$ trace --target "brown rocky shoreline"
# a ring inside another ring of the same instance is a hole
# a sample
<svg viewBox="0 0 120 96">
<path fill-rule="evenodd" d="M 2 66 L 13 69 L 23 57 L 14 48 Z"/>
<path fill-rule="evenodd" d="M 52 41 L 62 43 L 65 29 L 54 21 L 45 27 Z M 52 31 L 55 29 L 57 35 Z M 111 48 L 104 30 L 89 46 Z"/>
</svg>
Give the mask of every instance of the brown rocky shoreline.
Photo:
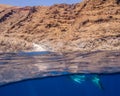
<svg viewBox="0 0 120 96">
<path fill-rule="evenodd" d="M 120 1 L 118 0 L 84 0 L 83 2 L 75 4 L 67 5 L 69 4 L 56 4 L 52 6 L 46 6 L 22 7 L 24 8 L 19 7 L 0 5 L 0 52 L 13 52 L 23 50 L 27 50 L 27 51 L 31 50 L 35 50 L 33 47 L 33 43 L 44 46 L 44 47 L 49 49 L 49 51 L 55 51 L 59 52 L 68 51 L 85 51 L 106 50 L 120 50 Z"/>
<path fill-rule="evenodd" d="M 120 73 L 120 0 L 84 0 L 83 2 L 75 4 L 67 5 L 69 4 L 56 4 L 52 6 L 37 6 L 29 7 L 31 6 L 24 7 L 20 7 L 5 5 L 0 5 L 0 86 L 19 81 L 24 80 L 37 78 L 41 78 L 51 76 L 56 76 L 70 74 L 80 73 L 89 74 L 87 73 L 103 74 Z M 48 54 L 42 55 L 32 55 L 31 56 L 29 52 L 21 53 L 17 51 L 52 51 Z M 54 74 L 55 71 L 58 74 Z"/>
</svg>

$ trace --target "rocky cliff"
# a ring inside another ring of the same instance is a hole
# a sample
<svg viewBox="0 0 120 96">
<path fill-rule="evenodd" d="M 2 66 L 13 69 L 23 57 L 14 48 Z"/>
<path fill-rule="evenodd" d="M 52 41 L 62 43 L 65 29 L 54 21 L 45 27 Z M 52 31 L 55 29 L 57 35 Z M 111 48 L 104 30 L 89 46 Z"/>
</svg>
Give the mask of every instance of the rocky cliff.
<svg viewBox="0 0 120 96">
<path fill-rule="evenodd" d="M 46 50 L 55 51 L 81 51 L 108 50 L 120 50 L 120 0 L 85 0 L 80 3 L 70 5 L 66 4 L 56 4 L 52 6 L 38 6 L 28 7 L 30 6 L 24 7 L 17 7 L 5 5 L 0 5 L 0 51 L 8 51 L 31 50 L 35 49 L 34 48 L 33 44 L 42 45 Z"/>
</svg>

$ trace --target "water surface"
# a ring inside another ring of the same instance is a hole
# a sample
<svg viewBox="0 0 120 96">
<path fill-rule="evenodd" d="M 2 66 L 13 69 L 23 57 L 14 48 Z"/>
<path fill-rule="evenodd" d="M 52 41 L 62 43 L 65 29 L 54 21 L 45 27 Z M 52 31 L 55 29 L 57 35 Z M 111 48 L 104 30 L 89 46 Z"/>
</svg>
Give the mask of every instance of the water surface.
<svg viewBox="0 0 120 96">
<path fill-rule="evenodd" d="M 115 95 L 120 96 L 120 85 L 119 62 L 119 58 L 120 54 L 116 52 L 115 52 L 105 55 L 104 52 L 102 53 L 98 52 L 96 55 L 97 52 L 89 53 L 91 54 L 85 53 L 86 54 L 79 53 L 75 53 L 71 55 L 55 54 L 57 53 L 47 52 L 29 52 L 23 53 L 25 52 L 22 52 L 18 53 L 0 53 L 0 76 L 1 82 L 5 80 L 13 80 L 8 82 L 19 81 L 20 81 L 21 82 L 18 82 L 7 84 L 3 86 L 0 86 L 0 96 L 117 96 Z M 82 74 L 80 75 L 90 76 L 95 74 L 92 74 L 92 70 L 96 70 L 94 72 L 102 72 L 102 74 L 99 74 L 100 83 L 102 84 L 103 88 L 101 89 L 92 82 L 90 80 L 86 80 L 80 84 L 74 81 L 70 78 L 70 74 L 74 74 L 73 73 L 77 74 L 77 72 L 83 72 L 81 73 L 87 72 L 87 74 Z M 95 66 L 91 69 L 91 66 L 88 67 L 89 62 L 91 65 L 93 61 L 94 65 L 95 64 L 94 60 L 95 58 L 96 57 L 97 63 L 104 64 L 105 64 L 106 67 L 100 67 Z M 49 69 L 44 69 L 42 70 L 38 69 L 39 65 L 45 66 Z M 104 71 L 101 69 L 98 71 L 94 68 L 100 68 L 104 68 Z M 69 70 L 66 68 L 70 67 L 71 69 L 71 65 L 73 69 Z M 24 68 L 24 70 L 19 70 L 20 68 Z M 45 76 L 47 78 L 40 78 L 38 77 L 43 77 Z M 111 72 L 109 73 L 111 74 L 106 74 L 106 72 Z M 101 58 L 103 54 L 103 57 L 106 56 L 105 58 Z M 32 78 L 39 78 L 37 79 L 30 79 Z M 21 80 L 20 76 L 23 76 Z M 21 81 L 23 79 L 25 81 Z M 100 57 L 98 58 L 95 56 Z M 119 72 L 116 74 L 114 73 Z M 3 67 L 6 66 L 8 67 Z M 32 72 L 34 73 L 29 73 Z M 65 76 L 60 76 L 63 75 Z M 1 77 L 3 76 L 4 78 Z M 15 79 L 17 78 L 18 80 Z"/>
</svg>

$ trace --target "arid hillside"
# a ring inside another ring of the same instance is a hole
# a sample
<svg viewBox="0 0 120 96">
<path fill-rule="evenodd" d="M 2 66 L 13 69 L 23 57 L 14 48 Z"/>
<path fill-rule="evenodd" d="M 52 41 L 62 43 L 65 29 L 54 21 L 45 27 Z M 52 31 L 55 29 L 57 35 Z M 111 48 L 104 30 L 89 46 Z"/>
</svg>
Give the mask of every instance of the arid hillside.
<svg viewBox="0 0 120 96">
<path fill-rule="evenodd" d="M 5 5 L 0 5 L 0 52 L 20 51 L 23 50 L 35 50 L 37 45 L 38 48 L 39 46 L 47 50 L 52 51 L 57 51 L 61 52 L 66 51 L 84 51 L 105 50 L 120 50 L 120 0 L 84 0 L 83 2 L 75 4 L 70 5 L 66 4 L 58 4 L 51 6 L 37 6 L 29 7 L 29 6 L 21 8 L 22 7 L 17 7 Z"/>
</svg>

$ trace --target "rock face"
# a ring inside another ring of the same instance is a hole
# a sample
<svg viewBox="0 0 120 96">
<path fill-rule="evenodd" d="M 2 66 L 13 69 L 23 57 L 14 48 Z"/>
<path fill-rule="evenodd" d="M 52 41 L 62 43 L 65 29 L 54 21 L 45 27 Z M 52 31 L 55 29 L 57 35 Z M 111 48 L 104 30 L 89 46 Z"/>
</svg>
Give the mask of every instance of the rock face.
<svg viewBox="0 0 120 96">
<path fill-rule="evenodd" d="M 13 82 L 34 78 L 40 78 L 49 76 L 53 76 L 77 73 L 113 73 L 120 72 L 120 63 L 119 65 L 120 59 L 120 0 L 84 0 L 83 2 L 75 4 L 70 5 L 66 4 L 57 4 L 49 7 L 45 6 L 23 7 L 24 8 L 5 5 L 0 5 L 0 84 L 1 85 L 7 84 Z M 37 50 L 37 51 L 41 50 L 48 51 L 57 51 L 52 53 L 44 55 L 38 55 L 34 56 L 34 55 L 30 56 L 30 54 L 25 55 L 26 53 L 22 54 L 16 53 L 7 53 L 5 54 L 1 52 L 9 52 L 25 50 Z M 106 51 L 94 51 L 96 50 L 108 50 Z M 60 54 L 57 52 L 64 52 Z M 91 50 L 93 52 L 87 52 Z M 73 52 L 66 52 L 71 51 Z M 86 51 L 84 52 L 81 51 Z"/>
<path fill-rule="evenodd" d="M 120 0 L 84 0 L 83 2 L 75 4 L 70 5 L 66 4 L 57 4 L 49 7 L 45 6 L 23 7 L 24 8 L 10 6 L 0 5 L 0 51 L 6 51 L 4 52 L 24 50 L 29 50 L 33 49 L 33 43 L 42 45 L 49 50 L 62 52 L 63 51 L 80 51 L 107 50 L 120 50 Z"/>
</svg>

